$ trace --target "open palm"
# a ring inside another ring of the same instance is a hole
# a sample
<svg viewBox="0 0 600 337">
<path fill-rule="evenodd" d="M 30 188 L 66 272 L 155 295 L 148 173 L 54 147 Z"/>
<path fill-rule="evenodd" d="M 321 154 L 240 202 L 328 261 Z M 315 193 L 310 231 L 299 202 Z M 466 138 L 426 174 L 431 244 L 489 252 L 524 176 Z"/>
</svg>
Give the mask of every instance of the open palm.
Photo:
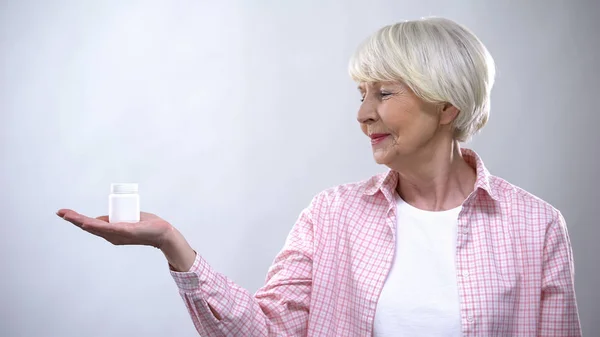
<svg viewBox="0 0 600 337">
<path fill-rule="evenodd" d="M 83 215 L 69 209 L 62 209 L 57 212 L 58 216 L 84 230 L 90 233 L 103 238 L 115 245 L 147 245 L 161 249 L 167 235 L 174 229 L 168 222 L 153 214 L 142 212 L 140 214 L 140 221 L 135 223 L 108 223 L 108 216 L 103 216 L 92 218 Z"/>
</svg>

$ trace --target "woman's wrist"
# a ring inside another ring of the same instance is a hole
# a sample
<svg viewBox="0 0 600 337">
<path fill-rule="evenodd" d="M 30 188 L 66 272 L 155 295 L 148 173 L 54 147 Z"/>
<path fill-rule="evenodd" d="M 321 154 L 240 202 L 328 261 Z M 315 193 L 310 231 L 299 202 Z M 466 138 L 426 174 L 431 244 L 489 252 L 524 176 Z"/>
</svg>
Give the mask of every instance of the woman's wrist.
<svg viewBox="0 0 600 337">
<path fill-rule="evenodd" d="M 172 227 L 166 235 L 160 247 L 160 249 L 164 254 L 173 270 L 179 272 L 185 272 L 189 271 L 195 261 L 196 253 L 191 247 L 184 237 L 176 228 Z"/>
</svg>

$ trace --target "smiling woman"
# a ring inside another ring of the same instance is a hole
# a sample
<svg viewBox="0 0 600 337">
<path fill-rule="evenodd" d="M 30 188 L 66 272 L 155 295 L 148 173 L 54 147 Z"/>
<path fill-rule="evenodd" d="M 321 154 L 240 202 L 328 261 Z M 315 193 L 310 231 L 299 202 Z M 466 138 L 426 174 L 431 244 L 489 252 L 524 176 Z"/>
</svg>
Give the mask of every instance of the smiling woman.
<svg viewBox="0 0 600 337">
<path fill-rule="evenodd" d="M 460 142 L 467 140 L 480 130 L 488 121 L 490 96 L 494 80 L 494 62 L 481 41 L 465 27 L 447 19 L 430 18 L 397 23 L 380 29 L 358 48 L 349 65 L 350 75 L 359 85 L 362 101 L 357 118 L 363 132 L 370 138 L 375 161 L 390 168 L 387 172 L 359 182 L 341 185 L 320 192 L 300 214 L 280 252 L 269 269 L 265 284 L 253 295 L 213 269 L 169 222 L 149 213 L 141 213 L 141 222 L 132 224 L 108 223 L 106 217 L 90 218 L 64 208 L 58 215 L 91 233 L 102 237 L 115 244 L 134 244 L 154 246 L 162 250 L 170 264 L 171 272 L 198 332 L 204 336 L 545 336 L 580 336 L 581 332 L 575 295 L 573 258 L 565 220 L 560 212 L 548 203 L 490 173 L 474 150 L 461 149 Z"/>
<path fill-rule="evenodd" d="M 395 83 L 402 81 L 404 85 L 387 91 L 377 88 L 387 95 L 380 98 L 388 98 L 395 90 L 406 94 L 408 90 L 423 101 L 430 102 L 451 104 L 461 112 L 452 122 L 456 133 L 455 138 L 460 141 L 467 141 L 487 123 L 490 107 L 490 94 L 494 83 L 495 71 L 494 61 L 487 49 L 475 35 L 463 26 L 445 18 L 430 18 L 425 20 L 421 20 L 387 26 L 382 28 L 363 43 L 351 58 L 349 66 L 350 77 L 357 82 L 378 83 L 390 81 Z"/>
</svg>

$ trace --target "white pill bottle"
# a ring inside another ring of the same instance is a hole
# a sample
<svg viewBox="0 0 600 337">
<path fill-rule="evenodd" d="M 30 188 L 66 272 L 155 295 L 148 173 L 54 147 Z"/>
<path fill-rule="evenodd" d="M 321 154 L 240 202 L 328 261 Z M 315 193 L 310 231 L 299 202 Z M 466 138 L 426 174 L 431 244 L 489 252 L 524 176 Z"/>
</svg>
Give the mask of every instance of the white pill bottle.
<svg viewBox="0 0 600 337">
<path fill-rule="evenodd" d="M 140 201 L 138 191 L 138 184 L 134 183 L 113 183 L 111 186 L 111 192 L 109 196 L 109 211 L 108 215 L 110 223 L 123 222 L 128 222 L 132 223 L 140 221 Z"/>
</svg>

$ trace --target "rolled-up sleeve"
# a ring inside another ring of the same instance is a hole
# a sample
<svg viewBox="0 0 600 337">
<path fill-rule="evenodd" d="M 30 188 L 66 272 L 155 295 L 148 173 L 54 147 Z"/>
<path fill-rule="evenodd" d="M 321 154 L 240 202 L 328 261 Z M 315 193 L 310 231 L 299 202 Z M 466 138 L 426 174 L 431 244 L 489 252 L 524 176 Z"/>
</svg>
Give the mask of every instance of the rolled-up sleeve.
<svg viewBox="0 0 600 337">
<path fill-rule="evenodd" d="M 278 254 L 268 271 L 265 284 L 253 295 L 223 275 L 217 272 L 198 254 L 189 272 L 171 272 L 198 332 L 203 336 L 239 336 L 256 337 L 284 336 L 295 337 L 306 336 L 312 283 L 313 229 L 311 210 L 315 205 L 315 198 L 311 205 L 302 212 L 287 238 L 282 250 Z"/>
<path fill-rule="evenodd" d="M 548 227 L 546 234 L 544 249 L 542 285 L 541 294 L 540 319 L 538 336 L 581 336 L 581 330 L 574 288 L 574 263 L 572 249 L 564 217 L 559 211 L 554 220 Z"/>
</svg>

